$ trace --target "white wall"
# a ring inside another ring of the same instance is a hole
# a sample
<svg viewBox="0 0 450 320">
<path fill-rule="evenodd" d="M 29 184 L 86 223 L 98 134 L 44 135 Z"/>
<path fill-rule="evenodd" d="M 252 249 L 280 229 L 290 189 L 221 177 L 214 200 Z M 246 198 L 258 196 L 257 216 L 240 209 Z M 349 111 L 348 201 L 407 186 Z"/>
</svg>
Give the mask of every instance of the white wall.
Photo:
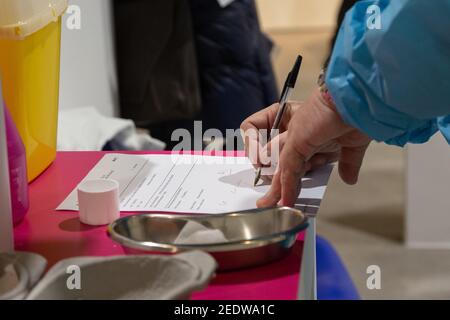
<svg viewBox="0 0 450 320">
<path fill-rule="evenodd" d="M 111 12 L 111 4 L 109 0 L 69 0 L 69 5 L 78 5 L 81 10 L 81 30 L 70 30 L 66 27 L 67 13 L 64 17 L 62 35 L 61 58 L 60 103 L 60 108 L 65 109 L 83 106 L 94 106 L 103 114 L 108 116 L 117 115 L 117 85 L 115 69 Z"/>
<path fill-rule="evenodd" d="M 407 148 L 406 218 L 406 243 L 409 247 L 422 248 L 450 248 L 450 147 L 441 134 L 436 134 L 428 143 L 421 145 L 412 145 Z"/>
<path fill-rule="evenodd" d="M 342 0 L 256 0 L 263 29 L 268 30 L 287 29 L 310 28 L 333 28 L 335 24 L 337 15 Z"/>
</svg>

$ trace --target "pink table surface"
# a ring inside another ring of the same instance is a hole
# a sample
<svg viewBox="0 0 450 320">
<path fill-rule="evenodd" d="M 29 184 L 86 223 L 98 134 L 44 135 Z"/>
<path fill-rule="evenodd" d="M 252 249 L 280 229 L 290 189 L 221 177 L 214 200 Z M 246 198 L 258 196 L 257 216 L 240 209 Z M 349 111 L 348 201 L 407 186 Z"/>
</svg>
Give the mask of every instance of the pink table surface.
<svg viewBox="0 0 450 320">
<path fill-rule="evenodd" d="M 54 210 L 76 186 L 105 153 L 101 152 L 59 152 L 55 161 L 43 174 L 30 184 L 30 209 L 26 218 L 20 225 L 15 228 L 15 248 L 19 251 L 35 252 L 44 256 L 49 261 L 49 267 L 62 259 L 78 256 L 101 256 L 124 255 L 124 250 L 107 236 L 106 227 L 91 227 L 79 223 L 77 212 L 58 212 Z M 226 300 L 241 299 L 259 300 L 274 299 L 296 299 L 303 243 L 301 234 L 291 254 L 282 260 L 264 266 L 233 272 L 219 273 L 205 290 L 194 294 L 193 299 L 215 300 L 220 299 Z"/>
</svg>

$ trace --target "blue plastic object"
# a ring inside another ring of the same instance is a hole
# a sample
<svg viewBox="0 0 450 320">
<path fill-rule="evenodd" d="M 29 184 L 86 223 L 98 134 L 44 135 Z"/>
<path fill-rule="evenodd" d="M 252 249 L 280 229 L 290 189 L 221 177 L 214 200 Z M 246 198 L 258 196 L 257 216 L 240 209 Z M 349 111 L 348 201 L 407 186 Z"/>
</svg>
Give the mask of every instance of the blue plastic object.
<svg viewBox="0 0 450 320">
<path fill-rule="evenodd" d="M 348 272 L 339 256 L 331 244 L 322 237 L 318 236 L 316 242 L 317 270 L 317 291 L 318 300 L 359 300 L 360 297 L 356 288 Z"/>
</svg>

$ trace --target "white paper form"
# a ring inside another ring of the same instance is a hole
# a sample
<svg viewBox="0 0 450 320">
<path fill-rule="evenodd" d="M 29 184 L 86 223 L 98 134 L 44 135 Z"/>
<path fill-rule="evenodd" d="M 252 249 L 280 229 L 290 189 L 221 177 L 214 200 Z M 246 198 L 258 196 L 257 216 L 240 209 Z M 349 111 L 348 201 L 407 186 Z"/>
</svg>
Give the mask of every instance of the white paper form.
<svg viewBox="0 0 450 320">
<path fill-rule="evenodd" d="M 161 212 L 215 214 L 252 209 L 256 207 L 256 201 L 268 191 L 270 185 L 253 186 L 255 170 L 248 159 L 243 157 L 228 157 L 189 155 L 142 155 L 106 154 L 83 180 L 98 179 L 112 179 L 119 182 L 120 205 L 121 211 L 148 212 Z M 324 195 L 329 177 L 333 166 L 326 166 L 303 179 L 303 188 L 299 198 L 298 207 L 304 211 L 311 211 L 316 212 Z M 76 188 L 61 204 L 56 210 L 78 210 Z"/>
</svg>

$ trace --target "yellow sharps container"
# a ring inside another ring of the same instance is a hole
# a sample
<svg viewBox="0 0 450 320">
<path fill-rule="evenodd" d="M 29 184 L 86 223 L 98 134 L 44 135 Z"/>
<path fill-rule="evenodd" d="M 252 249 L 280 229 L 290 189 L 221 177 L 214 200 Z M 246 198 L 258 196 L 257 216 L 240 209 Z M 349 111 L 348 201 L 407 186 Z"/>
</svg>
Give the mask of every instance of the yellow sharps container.
<svg viewBox="0 0 450 320">
<path fill-rule="evenodd" d="M 5 102 L 19 131 L 26 149 L 29 181 L 33 180 L 52 163 L 56 155 L 57 118 L 58 112 L 60 61 L 61 17 L 67 6 L 67 0 L 0 0 L 0 73 L 3 80 L 3 93 Z"/>
</svg>

